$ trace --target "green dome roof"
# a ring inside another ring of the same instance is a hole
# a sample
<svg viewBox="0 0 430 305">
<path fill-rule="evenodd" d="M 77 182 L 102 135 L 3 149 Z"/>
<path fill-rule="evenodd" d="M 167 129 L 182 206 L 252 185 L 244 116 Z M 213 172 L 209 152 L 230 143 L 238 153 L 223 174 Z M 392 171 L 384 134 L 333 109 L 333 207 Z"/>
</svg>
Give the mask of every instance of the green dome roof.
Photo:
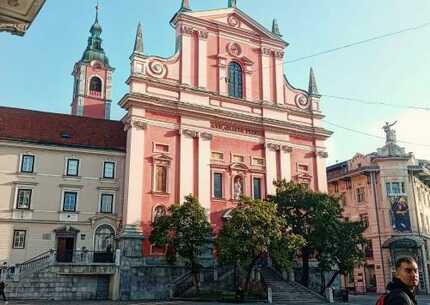
<svg viewBox="0 0 430 305">
<path fill-rule="evenodd" d="M 102 47 L 102 40 L 101 38 L 102 28 L 98 21 L 98 16 L 96 15 L 95 21 L 90 30 L 90 36 L 88 39 L 88 44 L 86 49 L 83 54 L 81 61 L 86 63 L 90 63 L 92 61 L 96 60 L 102 62 L 106 67 L 110 67 L 109 60 L 104 51 Z"/>
</svg>

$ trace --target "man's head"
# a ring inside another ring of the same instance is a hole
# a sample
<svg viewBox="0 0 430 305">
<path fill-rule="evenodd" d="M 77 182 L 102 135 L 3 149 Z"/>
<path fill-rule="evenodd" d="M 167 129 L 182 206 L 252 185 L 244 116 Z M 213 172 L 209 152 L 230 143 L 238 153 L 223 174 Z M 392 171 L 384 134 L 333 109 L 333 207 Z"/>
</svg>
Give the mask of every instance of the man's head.
<svg viewBox="0 0 430 305">
<path fill-rule="evenodd" d="M 399 259 L 398 259 L 396 263 L 396 277 L 407 286 L 411 288 L 417 287 L 418 285 L 419 280 L 418 267 L 416 262 L 414 258 L 410 257 L 404 257 Z"/>
</svg>

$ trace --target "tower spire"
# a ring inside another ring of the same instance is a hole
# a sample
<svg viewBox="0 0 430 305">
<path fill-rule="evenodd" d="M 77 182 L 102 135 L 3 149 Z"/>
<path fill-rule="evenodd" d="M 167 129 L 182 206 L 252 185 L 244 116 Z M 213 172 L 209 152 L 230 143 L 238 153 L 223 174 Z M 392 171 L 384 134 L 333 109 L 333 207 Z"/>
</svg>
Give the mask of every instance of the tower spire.
<svg viewBox="0 0 430 305">
<path fill-rule="evenodd" d="M 282 37 L 281 33 L 280 32 L 278 24 L 276 19 L 273 19 L 272 28 L 272 33 L 280 37 Z"/>
<path fill-rule="evenodd" d="M 141 23 L 139 21 L 136 34 L 134 47 L 133 54 L 142 54 L 144 53 L 143 44 L 143 32 Z"/>
<path fill-rule="evenodd" d="M 231 8 L 236 8 L 237 6 L 237 0 L 228 0 L 228 7 Z"/>
<path fill-rule="evenodd" d="M 98 19 L 99 7 L 99 1 L 97 0 L 96 8 L 95 6 L 96 12 L 95 23 L 98 23 Z"/>
<path fill-rule="evenodd" d="M 310 96 L 316 97 L 320 97 L 321 96 L 318 91 L 318 90 L 314 73 L 312 66 L 310 69 L 309 82 L 308 92 Z"/>
</svg>

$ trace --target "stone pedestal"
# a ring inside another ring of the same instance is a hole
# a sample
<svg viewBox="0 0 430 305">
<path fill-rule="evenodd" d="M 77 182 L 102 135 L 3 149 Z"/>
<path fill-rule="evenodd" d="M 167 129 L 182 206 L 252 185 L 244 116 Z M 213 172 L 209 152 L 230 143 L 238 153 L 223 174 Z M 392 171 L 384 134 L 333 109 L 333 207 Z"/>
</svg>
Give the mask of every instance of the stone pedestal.
<svg viewBox="0 0 430 305">
<path fill-rule="evenodd" d="M 144 239 L 143 234 L 138 226 L 134 225 L 125 225 L 122 230 L 119 236 L 119 247 L 121 250 L 121 255 L 124 257 L 142 257 L 142 243 Z"/>
</svg>

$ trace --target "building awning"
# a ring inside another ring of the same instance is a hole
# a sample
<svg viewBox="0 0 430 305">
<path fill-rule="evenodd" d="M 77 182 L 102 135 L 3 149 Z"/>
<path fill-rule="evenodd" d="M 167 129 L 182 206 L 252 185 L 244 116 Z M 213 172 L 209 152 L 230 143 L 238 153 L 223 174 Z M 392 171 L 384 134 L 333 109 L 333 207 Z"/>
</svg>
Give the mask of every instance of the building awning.
<svg viewBox="0 0 430 305">
<path fill-rule="evenodd" d="M 424 243 L 423 239 L 419 237 L 415 236 L 397 236 L 389 239 L 384 242 L 382 246 L 384 248 L 417 248 L 421 247 Z"/>
</svg>

